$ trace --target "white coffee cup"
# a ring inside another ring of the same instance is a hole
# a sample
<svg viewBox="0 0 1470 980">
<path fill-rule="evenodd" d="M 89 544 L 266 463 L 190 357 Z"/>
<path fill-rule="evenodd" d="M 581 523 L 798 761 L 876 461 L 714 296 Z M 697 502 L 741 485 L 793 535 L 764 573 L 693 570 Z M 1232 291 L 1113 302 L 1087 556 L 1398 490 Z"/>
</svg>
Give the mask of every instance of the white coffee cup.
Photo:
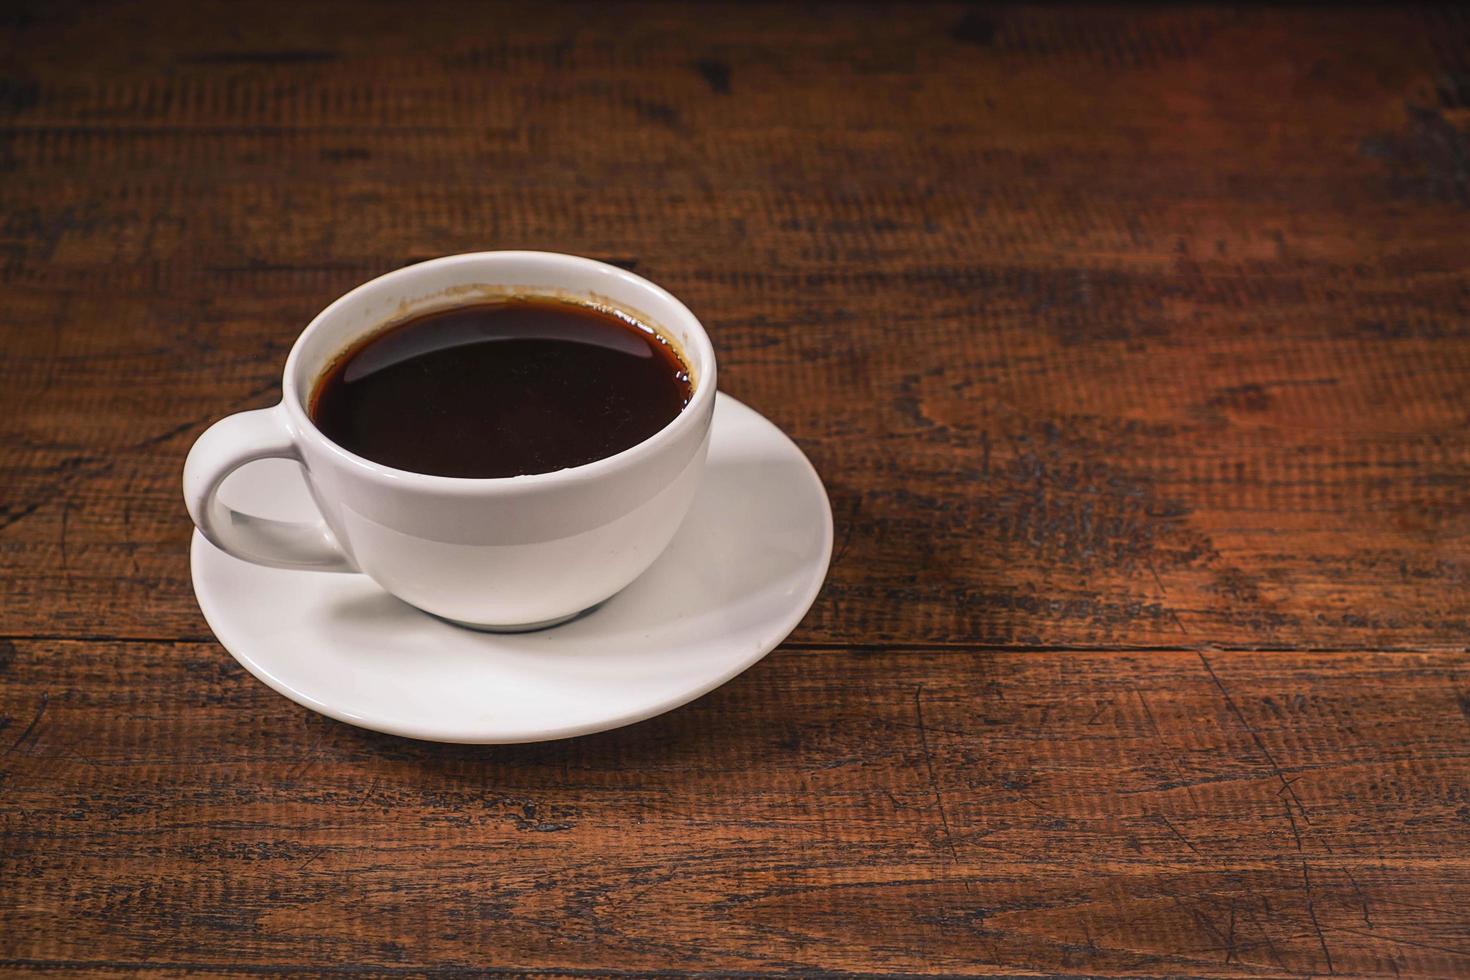
<svg viewBox="0 0 1470 980">
<path fill-rule="evenodd" d="M 693 500 L 705 461 L 716 392 L 716 365 L 710 338 L 691 311 L 661 287 L 617 267 L 580 257 L 544 252 L 506 251 L 453 255 L 402 268 L 359 286 L 324 309 L 299 336 L 286 361 L 280 405 L 226 417 L 199 436 L 184 466 L 184 494 L 192 520 L 210 542 L 237 558 L 273 567 L 366 573 L 387 592 L 434 615 L 471 627 L 499 630 L 537 629 L 572 617 L 617 593 L 650 566 L 671 540 Z M 553 296 L 617 308 L 664 335 L 682 351 L 694 378 L 690 403 L 662 430 L 627 450 L 592 463 L 541 474 L 489 479 L 451 478 L 404 471 L 370 461 L 332 442 L 311 422 L 306 405 L 315 385 L 336 356 L 362 338 L 419 313 L 514 295 Z M 306 524 L 263 519 L 234 511 L 217 498 L 228 474 L 250 461 L 273 457 L 297 460 L 322 519 Z"/>
</svg>

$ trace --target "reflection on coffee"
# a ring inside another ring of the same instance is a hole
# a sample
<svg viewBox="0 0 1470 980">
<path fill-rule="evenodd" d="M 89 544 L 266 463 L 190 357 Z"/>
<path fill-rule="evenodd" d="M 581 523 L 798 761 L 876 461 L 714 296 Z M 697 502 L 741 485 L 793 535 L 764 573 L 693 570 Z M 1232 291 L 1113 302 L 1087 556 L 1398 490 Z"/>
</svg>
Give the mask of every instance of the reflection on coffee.
<svg viewBox="0 0 1470 980">
<path fill-rule="evenodd" d="M 319 381 L 310 403 L 310 417 L 327 437 L 353 453 L 394 468 L 439 476 L 489 478 L 550 472 L 608 457 L 647 439 L 675 418 L 692 396 L 691 373 L 677 351 L 657 332 L 621 314 L 549 298 L 519 298 L 496 303 L 459 307 L 416 317 L 368 338 L 339 357 Z"/>
</svg>

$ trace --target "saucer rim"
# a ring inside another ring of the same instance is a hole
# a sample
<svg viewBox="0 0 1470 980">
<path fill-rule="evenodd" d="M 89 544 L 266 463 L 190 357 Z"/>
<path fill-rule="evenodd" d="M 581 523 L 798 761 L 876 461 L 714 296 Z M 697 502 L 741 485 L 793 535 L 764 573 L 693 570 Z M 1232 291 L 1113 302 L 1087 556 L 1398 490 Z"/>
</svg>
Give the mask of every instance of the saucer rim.
<svg viewBox="0 0 1470 980">
<path fill-rule="evenodd" d="M 451 744 L 525 744 L 566 739 L 618 729 L 642 722 L 689 704 L 734 679 L 774 651 L 798 627 L 818 598 L 830 571 L 835 537 L 831 502 L 819 473 L 808 457 L 781 427 L 735 397 L 717 390 L 714 425 L 718 425 L 719 403 L 727 402 L 754 415 L 800 459 L 819 500 L 823 519 L 820 561 L 813 564 L 814 573 L 805 592 L 766 640 L 762 639 L 751 655 L 739 659 L 730 669 L 673 697 L 620 714 L 592 721 L 515 732 L 474 732 L 452 726 L 405 725 L 364 716 L 323 702 L 281 681 L 247 655 L 235 652 L 225 635 L 239 635 L 219 624 L 227 619 L 217 607 L 217 597 L 199 585 L 202 562 L 219 551 L 195 528 L 190 547 L 190 579 L 196 601 L 217 642 L 244 669 L 275 692 L 300 705 L 332 719 L 364 729 L 405 738 Z M 306 574 L 362 574 L 311 572 Z"/>
</svg>

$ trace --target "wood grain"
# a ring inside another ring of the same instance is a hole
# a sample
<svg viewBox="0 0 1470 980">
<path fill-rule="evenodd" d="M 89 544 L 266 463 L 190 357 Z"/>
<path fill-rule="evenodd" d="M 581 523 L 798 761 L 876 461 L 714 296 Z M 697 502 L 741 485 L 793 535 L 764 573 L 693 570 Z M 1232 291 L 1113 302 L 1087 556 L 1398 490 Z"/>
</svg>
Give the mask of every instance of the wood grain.
<svg viewBox="0 0 1470 980">
<path fill-rule="evenodd" d="M 1069 7 L 745 5 L 192 4 L 10 4 L 0 16 L 0 971 L 77 973 L 602 972 L 1104 975 L 1470 975 L 1470 145 L 1470 17 L 1452 8 Z M 838 545 L 827 588 L 788 645 L 746 676 L 691 707 L 629 730 L 555 745 L 480 750 L 419 745 L 344 728 L 273 696 L 214 643 L 191 596 L 179 472 L 190 441 L 217 417 L 274 402 L 289 343 L 316 311 L 363 279 L 436 254 L 524 246 L 598 256 L 653 278 L 690 303 L 714 336 L 724 388 L 782 425 L 818 465 L 835 505 Z"/>
<path fill-rule="evenodd" d="M 878 972 L 1013 970 L 1038 973 L 1384 974 L 1455 975 L 1470 970 L 1464 915 L 1470 892 L 1466 839 L 1470 780 L 1462 654 L 1321 653 L 1268 658 L 1247 652 L 876 652 L 864 655 L 788 651 L 685 710 L 618 732 L 541 746 L 446 748 L 366 733 L 300 710 L 253 681 L 211 643 L 15 643 L 0 709 L 14 721 L 6 733 L 3 874 L 8 883 L 4 964 L 267 964 L 287 971 L 329 964 L 775 970 L 821 967 Z"/>
<path fill-rule="evenodd" d="M 71 21 L 42 18 L 20 31 L 33 66 L 8 83 L 5 263 L 7 527 L 0 552 L 12 631 L 94 636 L 104 607 L 111 636 L 202 636 L 185 574 L 176 484 L 182 452 L 209 420 L 273 400 L 289 341 L 318 308 L 355 283 L 419 257 L 485 247 L 549 247 L 622 261 L 686 297 L 714 333 L 727 389 L 778 421 L 811 453 L 832 490 L 843 546 L 828 590 L 799 636 L 810 642 L 1396 647 L 1458 642 L 1470 628 L 1470 462 L 1466 288 L 1463 107 L 1430 101 L 1436 39 L 1463 20 L 1309 12 L 1158 12 L 1128 22 L 1090 12 L 1013 12 L 994 22 L 991 43 L 975 43 L 977 13 L 924 8 L 898 20 L 793 11 L 712 12 L 718 31 L 662 7 L 611 42 L 569 10 L 523 25 L 482 10 L 498 41 L 459 40 L 412 59 L 391 36 L 329 37 L 330 8 L 312 8 L 299 45 L 242 37 L 200 52 L 200 24 L 222 12 L 182 11 L 125 64 L 78 62 L 99 32 L 133 29 L 119 11 Z"/>
</svg>

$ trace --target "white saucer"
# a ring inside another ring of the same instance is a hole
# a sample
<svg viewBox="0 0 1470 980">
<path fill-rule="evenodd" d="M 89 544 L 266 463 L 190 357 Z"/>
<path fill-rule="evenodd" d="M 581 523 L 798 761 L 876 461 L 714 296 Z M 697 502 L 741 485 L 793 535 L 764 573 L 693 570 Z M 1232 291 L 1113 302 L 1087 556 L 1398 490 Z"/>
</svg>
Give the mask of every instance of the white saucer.
<svg viewBox="0 0 1470 980">
<path fill-rule="evenodd" d="M 623 726 L 676 708 L 723 684 L 761 659 L 794 629 L 815 599 L 827 572 L 833 541 L 831 509 L 820 479 L 801 451 L 773 424 L 735 399 L 720 394 L 715 411 L 709 458 L 700 493 L 671 545 L 646 574 L 598 608 L 566 624 L 538 632 L 510 635 L 475 632 L 438 620 L 392 597 L 362 575 L 267 568 L 231 558 L 194 533 L 191 555 L 194 589 L 206 620 L 226 649 L 257 678 L 297 703 L 347 723 L 411 738 L 468 743 L 515 743 L 569 737 Z M 246 466 L 230 477 L 221 493 L 229 505 L 244 512 L 290 520 L 309 520 L 314 513 L 297 463 L 269 459 Z"/>
</svg>

